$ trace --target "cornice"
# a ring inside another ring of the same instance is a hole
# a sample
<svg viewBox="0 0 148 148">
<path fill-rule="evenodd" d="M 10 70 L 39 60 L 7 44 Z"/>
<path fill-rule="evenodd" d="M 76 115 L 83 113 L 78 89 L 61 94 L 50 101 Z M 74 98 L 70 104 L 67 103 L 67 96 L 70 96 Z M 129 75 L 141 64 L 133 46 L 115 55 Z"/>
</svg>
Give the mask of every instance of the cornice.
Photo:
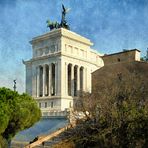
<svg viewBox="0 0 148 148">
<path fill-rule="evenodd" d="M 103 58 L 107 58 L 105 57 L 112 56 L 122 54 L 128 53 L 136 51 L 141 52 L 139 49 L 130 49 L 132 50 L 127 50 L 120 52 L 110 54 L 101 56 Z"/>
<path fill-rule="evenodd" d="M 62 36 L 72 40 L 75 40 L 76 41 L 90 46 L 94 45 L 93 44 L 90 40 L 74 32 L 70 31 L 66 29 L 61 28 L 63 29 L 61 29 Z"/>
<path fill-rule="evenodd" d="M 63 56 L 75 59 L 78 60 L 82 60 L 80 61 L 86 62 L 90 64 L 92 64 L 98 67 L 99 66 L 101 66 L 99 64 L 92 62 L 89 60 L 79 58 L 75 56 L 69 55 L 62 53 L 61 56 Z"/>
<path fill-rule="evenodd" d="M 90 40 L 76 33 L 66 29 L 62 28 L 58 29 L 56 29 L 45 34 L 40 36 L 35 37 L 29 42 L 32 44 L 37 43 L 37 42 L 52 38 L 63 37 L 79 42 L 87 45 L 92 46 L 93 44 Z"/>
<path fill-rule="evenodd" d="M 86 62 L 90 64 L 92 64 L 98 67 L 99 66 L 101 66 L 99 64 L 89 61 L 91 60 L 84 59 L 74 56 L 59 52 L 54 53 L 52 54 L 39 57 L 33 58 L 27 61 L 24 61 L 25 66 L 26 65 L 28 64 L 32 64 L 32 62 L 36 61 L 43 60 L 54 57 L 64 56 L 70 58 L 77 59 L 75 60 L 80 60 L 84 62 Z"/>
<path fill-rule="evenodd" d="M 40 41 L 52 38 L 57 38 L 58 36 L 61 37 L 61 33 L 60 29 L 56 29 L 56 30 L 51 31 L 47 33 L 33 38 L 30 42 L 32 44 L 36 43 Z"/>
<path fill-rule="evenodd" d="M 56 57 L 61 55 L 61 52 L 57 52 L 55 53 L 51 53 L 53 54 L 46 55 L 39 57 L 33 58 L 27 61 L 24 61 L 24 63 L 25 65 L 31 63 L 35 61 L 43 60 L 47 59 L 51 57 Z"/>
</svg>

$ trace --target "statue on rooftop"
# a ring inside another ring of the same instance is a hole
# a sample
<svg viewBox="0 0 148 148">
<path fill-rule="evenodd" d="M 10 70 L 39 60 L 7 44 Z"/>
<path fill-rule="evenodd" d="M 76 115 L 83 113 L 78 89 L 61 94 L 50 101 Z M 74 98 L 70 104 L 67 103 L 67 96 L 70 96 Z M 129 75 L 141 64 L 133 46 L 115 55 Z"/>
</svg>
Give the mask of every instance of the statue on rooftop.
<svg viewBox="0 0 148 148">
<path fill-rule="evenodd" d="M 66 14 L 68 13 L 70 9 L 68 8 L 66 9 L 62 3 L 62 17 L 60 26 L 67 29 L 70 29 L 69 25 L 67 25 L 67 22 L 65 18 Z"/>
<path fill-rule="evenodd" d="M 49 29 L 51 30 L 55 29 L 62 28 L 70 29 L 69 25 L 68 25 L 66 20 L 65 17 L 67 13 L 68 13 L 70 9 L 68 8 L 66 9 L 62 3 L 62 14 L 61 23 L 59 23 L 56 21 L 57 22 L 52 22 L 49 20 L 47 20 L 47 27 L 51 28 Z"/>
<path fill-rule="evenodd" d="M 49 29 L 51 30 L 60 28 L 60 24 L 56 21 L 57 22 L 52 22 L 49 20 L 47 20 L 47 27 L 51 28 Z"/>
</svg>

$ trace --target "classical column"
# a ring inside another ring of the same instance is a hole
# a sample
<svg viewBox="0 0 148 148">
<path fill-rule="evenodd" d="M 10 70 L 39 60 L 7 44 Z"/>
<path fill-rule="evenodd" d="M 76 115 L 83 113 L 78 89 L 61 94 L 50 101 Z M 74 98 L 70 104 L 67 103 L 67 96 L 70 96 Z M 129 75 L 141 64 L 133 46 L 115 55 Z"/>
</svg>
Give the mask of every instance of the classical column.
<svg viewBox="0 0 148 148">
<path fill-rule="evenodd" d="M 36 96 L 39 97 L 40 95 L 40 67 L 38 67 L 40 66 L 36 67 Z"/>
<path fill-rule="evenodd" d="M 85 89 L 86 87 L 86 68 L 83 68 L 83 91 L 87 90 Z"/>
<path fill-rule="evenodd" d="M 51 96 L 51 80 L 52 78 L 51 73 L 52 75 L 51 70 L 51 64 L 49 64 L 49 72 L 48 70 L 49 74 L 49 76 L 48 74 L 49 78 L 48 81 L 49 79 L 48 86 L 49 84 L 48 89 L 48 96 Z"/>
<path fill-rule="evenodd" d="M 80 91 L 84 91 L 84 67 L 80 67 Z"/>
<path fill-rule="evenodd" d="M 32 65 L 32 71 L 31 72 L 32 76 L 31 74 L 32 87 L 32 96 L 35 97 L 36 97 L 36 66 L 34 65 Z"/>
<path fill-rule="evenodd" d="M 79 67 L 75 66 L 74 67 L 74 96 L 77 96 L 77 68 Z"/>
<path fill-rule="evenodd" d="M 87 77 L 87 68 L 85 68 L 85 81 L 84 79 L 85 86 L 84 90 L 87 91 L 87 84 L 88 86 L 87 82 L 88 84 Z"/>
<path fill-rule="evenodd" d="M 47 65 L 45 65 L 45 89 L 44 93 L 46 97 L 48 93 L 48 73 L 47 69 L 48 69 Z"/>
<path fill-rule="evenodd" d="M 46 75 L 46 69 L 44 64 L 43 67 L 43 92 L 42 93 L 44 97 L 45 95 L 45 85 L 46 81 L 45 83 L 46 79 L 45 77 Z"/>
<path fill-rule="evenodd" d="M 66 61 L 65 63 L 65 94 L 67 97 L 68 93 L 68 67 Z"/>
<path fill-rule="evenodd" d="M 71 65 L 71 96 L 74 96 L 74 65 Z"/>
<path fill-rule="evenodd" d="M 80 67 L 78 65 L 77 70 L 77 95 L 79 95 L 80 87 Z"/>
<path fill-rule="evenodd" d="M 51 86 L 50 84 L 51 87 L 50 91 L 52 96 L 55 95 L 55 88 L 56 90 L 55 86 L 56 84 L 55 83 L 55 78 L 56 80 L 55 75 L 55 68 L 56 64 L 54 63 L 52 63 L 51 66 L 51 84 L 50 82 Z"/>
<path fill-rule="evenodd" d="M 58 63 L 56 61 L 55 66 L 55 95 L 57 95 L 58 85 Z"/>
</svg>

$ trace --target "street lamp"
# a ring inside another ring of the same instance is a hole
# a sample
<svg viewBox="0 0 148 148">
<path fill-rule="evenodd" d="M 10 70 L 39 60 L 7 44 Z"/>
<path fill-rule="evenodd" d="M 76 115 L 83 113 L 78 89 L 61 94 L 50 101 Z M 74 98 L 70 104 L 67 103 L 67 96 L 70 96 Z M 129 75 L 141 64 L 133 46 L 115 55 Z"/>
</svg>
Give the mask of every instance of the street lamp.
<svg viewBox="0 0 148 148">
<path fill-rule="evenodd" d="M 17 79 L 13 80 L 14 86 L 13 84 L 14 91 L 16 91 L 16 87 L 17 89 L 16 84 L 16 80 Z"/>
</svg>

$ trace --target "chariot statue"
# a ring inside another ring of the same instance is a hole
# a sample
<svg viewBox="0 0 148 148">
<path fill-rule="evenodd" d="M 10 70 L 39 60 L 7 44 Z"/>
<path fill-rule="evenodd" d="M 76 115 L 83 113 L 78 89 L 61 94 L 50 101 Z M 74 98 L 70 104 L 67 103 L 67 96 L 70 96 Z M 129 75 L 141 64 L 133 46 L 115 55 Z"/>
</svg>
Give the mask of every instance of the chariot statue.
<svg viewBox="0 0 148 148">
<path fill-rule="evenodd" d="M 61 23 L 59 23 L 56 21 L 57 22 L 52 22 L 49 20 L 47 20 L 47 27 L 51 28 L 49 29 L 51 30 L 55 29 L 62 28 L 70 29 L 69 25 L 68 25 L 65 17 L 67 13 L 68 13 L 70 9 L 69 8 L 65 8 L 63 4 L 62 5 L 62 14 Z"/>
</svg>

